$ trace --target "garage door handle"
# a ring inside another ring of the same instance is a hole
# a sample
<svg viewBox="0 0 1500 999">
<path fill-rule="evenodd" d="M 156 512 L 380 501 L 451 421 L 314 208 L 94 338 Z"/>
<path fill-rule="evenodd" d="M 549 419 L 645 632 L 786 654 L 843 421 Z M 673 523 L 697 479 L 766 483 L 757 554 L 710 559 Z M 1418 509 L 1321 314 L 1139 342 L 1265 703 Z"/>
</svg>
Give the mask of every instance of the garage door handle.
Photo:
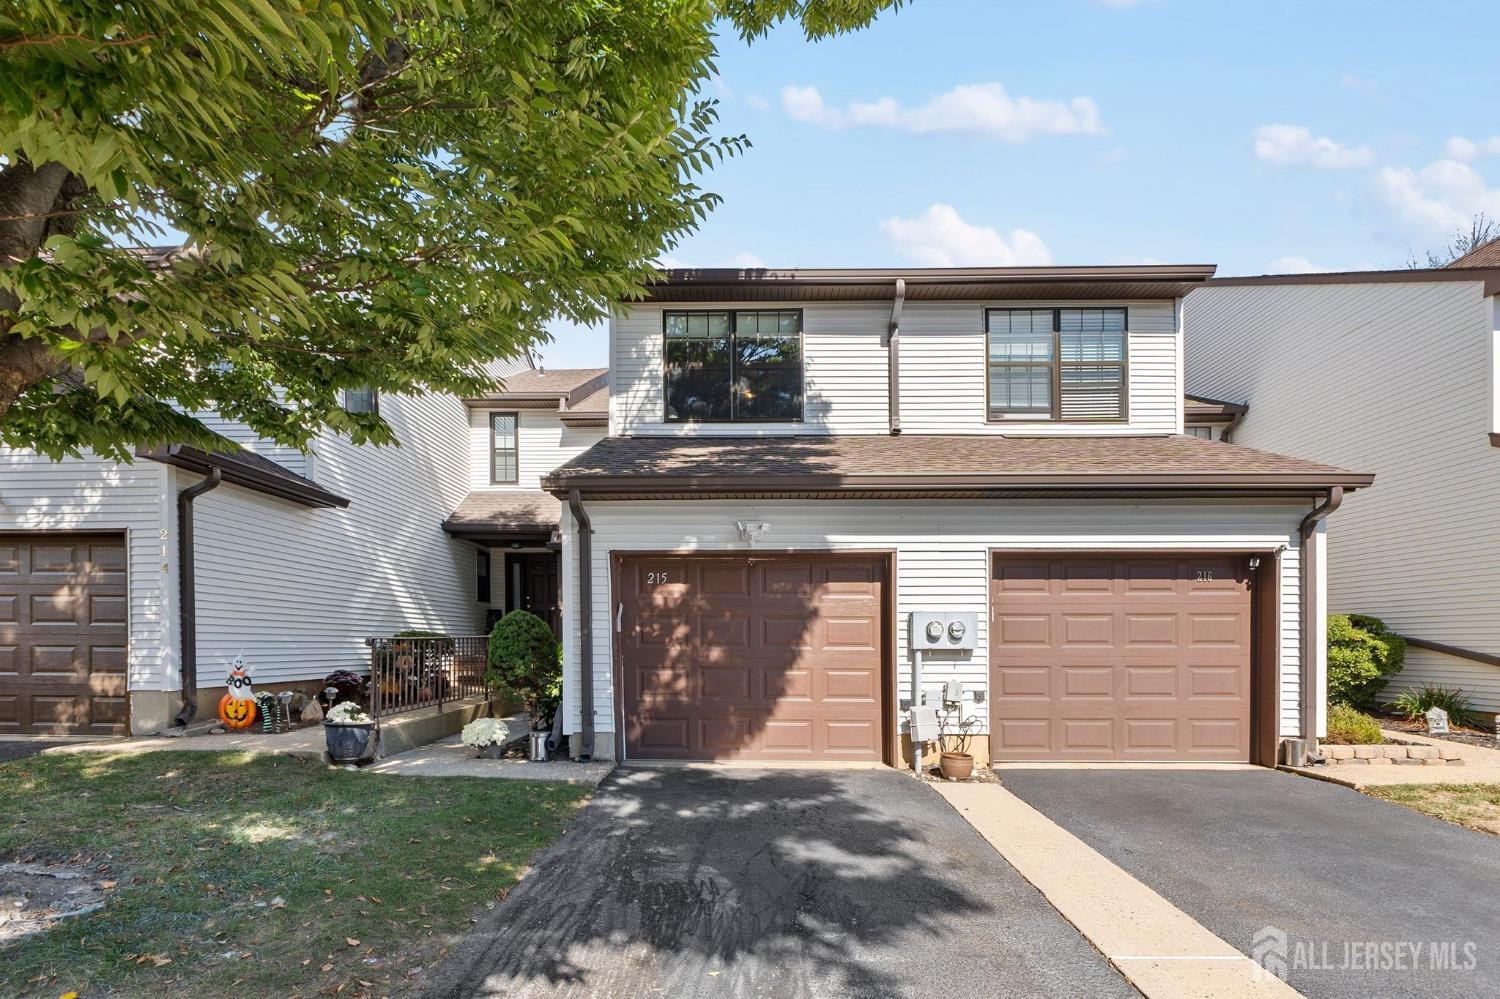
<svg viewBox="0 0 1500 999">
<path fill-rule="evenodd" d="M 623 603 L 622 601 L 621 603 L 617 604 L 617 612 L 615 622 L 615 629 L 617 633 L 621 631 L 622 625 Z"/>
</svg>

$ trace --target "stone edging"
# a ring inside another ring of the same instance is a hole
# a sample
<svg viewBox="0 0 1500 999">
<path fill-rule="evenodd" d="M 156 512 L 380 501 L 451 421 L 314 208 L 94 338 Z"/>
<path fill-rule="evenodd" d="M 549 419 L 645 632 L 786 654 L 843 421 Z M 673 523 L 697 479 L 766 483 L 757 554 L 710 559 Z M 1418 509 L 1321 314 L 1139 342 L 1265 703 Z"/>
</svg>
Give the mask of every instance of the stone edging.
<svg viewBox="0 0 1500 999">
<path fill-rule="evenodd" d="M 1460 744 L 1455 743 L 1450 746 L 1388 744 L 1384 745 L 1321 745 L 1320 750 L 1329 764 L 1338 765 L 1409 765 L 1442 766 L 1463 765 Z"/>
</svg>

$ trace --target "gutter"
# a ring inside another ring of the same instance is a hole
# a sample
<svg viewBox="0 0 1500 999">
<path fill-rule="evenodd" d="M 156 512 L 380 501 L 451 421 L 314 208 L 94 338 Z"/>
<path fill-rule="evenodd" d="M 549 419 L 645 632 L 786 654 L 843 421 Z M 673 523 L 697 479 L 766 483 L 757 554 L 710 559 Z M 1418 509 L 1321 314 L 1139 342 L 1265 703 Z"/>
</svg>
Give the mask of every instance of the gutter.
<svg viewBox="0 0 1500 999">
<path fill-rule="evenodd" d="M 581 716 L 581 745 L 578 760 L 583 763 L 591 760 L 594 740 L 594 713 L 592 620 L 593 608 L 591 545 L 592 525 L 583 506 L 579 490 L 573 487 L 568 494 L 569 508 L 576 522 L 578 539 L 579 631 L 580 706 Z"/>
<path fill-rule="evenodd" d="M 904 278 L 897 277 L 894 283 L 894 292 L 887 340 L 888 352 L 888 396 L 889 432 L 893 437 L 901 433 L 900 416 L 899 365 L 900 325 L 905 299 L 906 284 Z"/>
<path fill-rule="evenodd" d="M 180 670 L 182 706 L 173 723 L 183 728 L 193 720 L 197 706 L 196 609 L 195 592 L 194 529 L 193 501 L 199 496 L 216 488 L 222 482 L 222 470 L 217 466 L 210 466 L 203 480 L 177 492 L 179 592 L 181 637 Z"/>
<path fill-rule="evenodd" d="M 1301 734 L 1309 754 L 1316 752 L 1320 686 L 1318 682 L 1317 653 L 1322 636 L 1316 623 L 1319 619 L 1317 584 L 1321 570 L 1321 546 L 1310 543 L 1319 525 L 1340 507 L 1344 494 L 1343 486 L 1334 485 L 1329 489 L 1326 499 L 1306 515 L 1299 524 L 1300 547 L 1301 633 L 1300 649 L 1302 662 L 1300 720 Z"/>
</svg>

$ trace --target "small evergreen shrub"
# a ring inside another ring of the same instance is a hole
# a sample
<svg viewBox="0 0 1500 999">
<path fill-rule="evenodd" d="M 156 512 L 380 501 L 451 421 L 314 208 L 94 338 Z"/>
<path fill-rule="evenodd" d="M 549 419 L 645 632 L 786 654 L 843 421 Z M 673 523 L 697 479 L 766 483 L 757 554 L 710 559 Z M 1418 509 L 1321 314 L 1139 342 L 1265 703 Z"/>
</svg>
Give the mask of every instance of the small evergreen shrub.
<svg viewBox="0 0 1500 999">
<path fill-rule="evenodd" d="M 1328 695 L 1331 703 L 1358 706 L 1370 706 L 1392 676 L 1403 668 L 1406 644 L 1400 636 L 1390 632 L 1382 621 L 1368 615 L 1328 615 Z"/>
<path fill-rule="evenodd" d="M 548 624 L 540 618 L 524 610 L 514 610 L 497 622 L 490 636 L 488 650 L 489 667 L 485 678 L 487 683 L 503 687 L 518 696 L 529 713 L 533 727 L 545 727 L 561 700 L 561 674 L 560 647 Z"/>
<path fill-rule="evenodd" d="M 1342 745 L 1373 745 L 1385 743 L 1377 720 L 1346 704 L 1335 703 L 1330 706 L 1328 717 L 1326 743 Z"/>
<path fill-rule="evenodd" d="M 1434 707 L 1444 709 L 1452 725 L 1471 726 L 1475 720 L 1469 697 L 1461 690 L 1427 684 L 1417 690 L 1401 692 L 1392 702 L 1393 710 L 1411 721 L 1425 722 L 1425 713 Z"/>
</svg>

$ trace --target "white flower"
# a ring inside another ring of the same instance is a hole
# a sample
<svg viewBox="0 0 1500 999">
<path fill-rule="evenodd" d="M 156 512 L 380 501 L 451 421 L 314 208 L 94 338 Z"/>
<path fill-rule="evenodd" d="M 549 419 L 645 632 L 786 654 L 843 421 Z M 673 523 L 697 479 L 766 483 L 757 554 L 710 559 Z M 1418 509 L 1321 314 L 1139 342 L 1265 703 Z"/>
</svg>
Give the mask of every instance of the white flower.
<svg viewBox="0 0 1500 999">
<path fill-rule="evenodd" d="M 326 720 L 328 724 L 339 725 L 359 725 L 372 723 L 373 719 L 360 705 L 351 701 L 347 701 L 334 706 L 328 714 Z"/>
<path fill-rule="evenodd" d="M 509 727 L 499 719 L 486 717 L 478 719 L 466 725 L 461 732 L 461 742 L 467 746 L 478 748 L 505 742 L 509 735 Z"/>
</svg>

